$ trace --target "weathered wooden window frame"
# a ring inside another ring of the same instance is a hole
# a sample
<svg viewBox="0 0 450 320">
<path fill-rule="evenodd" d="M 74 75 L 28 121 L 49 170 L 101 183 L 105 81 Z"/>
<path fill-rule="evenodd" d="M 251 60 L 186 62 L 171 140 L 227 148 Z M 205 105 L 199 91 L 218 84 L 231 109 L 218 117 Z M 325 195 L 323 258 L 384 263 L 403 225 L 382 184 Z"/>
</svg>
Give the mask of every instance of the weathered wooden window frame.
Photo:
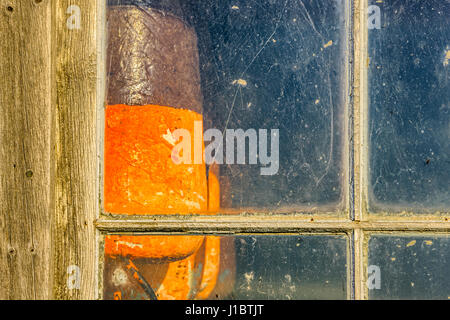
<svg viewBox="0 0 450 320">
<path fill-rule="evenodd" d="M 349 79 L 347 124 L 348 142 L 347 209 L 340 214 L 248 215 L 169 217 L 149 216 L 144 218 L 115 217 L 101 213 L 101 182 L 104 91 L 105 74 L 104 70 L 105 0 L 31 0 L 18 3 L 7 0 L 0 0 L 2 15 L 0 29 L 6 44 L 2 51 L 2 58 L 7 60 L 4 67 L 0 68 L 1 88 L 12 88 L 12 93 L 2 93 L 0 123 L 5 130 L 1 134 L 4 151 L 0 154 L 2 178 L 2 211 L 0 225 L 9 227 L 8 232 L 0 235 L 1 251 L 0 266 L 8 271 L 0 275 L 0 298 L 101 299 L 102 276 L 101 269 L 103 259 L 101 241 L 104 234 L 129 232 L 168 234 L 194 233 L 211 234 L 285 234 L 289 233 L 320 234 L 344 234 L 348 236 L 348 299 L 368 299 L 367 285 L 368 239 L 373 233 L 450 233 L 449 212 L 442 212 L 426 215 L 409 212 L 394 215 L 387 212 L 371 212 L 368 206 L 368 150 L 367 37 L 367 0 L 347 0 L 348 44 L 349 60 L 347 74 Z M 81 28 L 76 30 L 66 28 L 67 10 L 72 4 L 81 8 Z M 71 286 L 67 279 L 74 276 L 71 265 L 79 269 L 80 286 Z M 7 178 L 4 174 L 12 170 L 14 161 L 14 170 L 21 170 Z M 20 112 L 15 111 L 25 105 L 27 109 Z M 23 236 L 24 227 L 31 231 Z M 17 155 L 22 155 L 23 159 L 17 160 Z"/>
</svg>

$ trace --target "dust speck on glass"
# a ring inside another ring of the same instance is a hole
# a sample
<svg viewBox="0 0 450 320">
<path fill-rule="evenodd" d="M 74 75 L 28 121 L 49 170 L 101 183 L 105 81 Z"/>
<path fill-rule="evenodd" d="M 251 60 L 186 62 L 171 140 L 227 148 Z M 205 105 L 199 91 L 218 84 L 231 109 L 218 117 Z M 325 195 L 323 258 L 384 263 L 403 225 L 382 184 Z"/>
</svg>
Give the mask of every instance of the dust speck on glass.
<svg viewBox="0 0 450 320">
<path fill-rule="evenodd" d="M 406 0 L 402 1 L 371 1 L 370 4 L 380 7 L 380 28 L 369 29 L 369 118 L 371 206 L 373 210 L 389 209 L 422 212 L 448 209 L 450 198 L 450 87 L 449 79 L 450 37 L 450 2 L 442 0 L 421 1 L 417 0 Z"/>
</svg>

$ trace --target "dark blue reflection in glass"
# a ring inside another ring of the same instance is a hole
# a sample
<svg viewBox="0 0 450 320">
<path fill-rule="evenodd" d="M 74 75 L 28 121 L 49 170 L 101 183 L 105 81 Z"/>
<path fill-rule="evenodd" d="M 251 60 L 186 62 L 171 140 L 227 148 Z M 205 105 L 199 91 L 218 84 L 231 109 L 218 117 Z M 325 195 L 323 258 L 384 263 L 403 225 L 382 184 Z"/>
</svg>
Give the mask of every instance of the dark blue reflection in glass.
<svg viewBox="0 0 450 320">
<path fill-rule="evenodd" d="M 388 236 L 382 235 L 372 237 L 369 242 L 369 266 L 372 266 L 369 275 L 369 299 L 450 299 L 450 279 L 447 274 L 450 269 L 450 238 L 446 236 L 431 235 L 405 236 Z M 379 276 L 377 287 L 376 277 Z M 378 275 L 375 270 L 378 266 Z"/>
<path fill-rule="evenodd" d="M 195 26 L 199 39 L 200 56 L 205 115 L 209 121 L 207 126 L 220 129 L 279 129 L 280 140 L 279 153 L 279 169 L 274 175 L 264 176 L 260 174 L 261 165 L 221 165 L 220 174 L 222 189 L 222 208 L 241 208 L 258 207 L 291 211 L 297 207 L 303 208 L 318 205 L 336 206 L 342 198 L 343 116 L 344 78 L 345 18 L 344 1 L 334 0 L 308 0 L 304 1 L 282 0 L 243 1 L 231 0 L 213 0 L 186 4 L 186 8 L 191 12 L 191 24 Z"/>
<path fill-rule="evenodd" d="M 376 8 L 370 9 L 369 48 L 370 62 L 369 66 L 370 152 L 370 171 L 371 203 L 373 209 L 393 208 L 424 211 L 437 209 L 446 210 L 450 202 L 450 88 L 449 83 L 450 31 L 450 2 L 445 0 L 403 0 L 399 1 L 370 2 L 380 9 L 380 28 L 376 28 Z"/>
<path fill-rule="evenodd" d="M 230 298 L 237 299 L 346 299 L 347 285 L 347 242 L 345 236 L 237 236 L 235 241 L 236 253 L 236 278 L 235 288 Z"/>
</svg>

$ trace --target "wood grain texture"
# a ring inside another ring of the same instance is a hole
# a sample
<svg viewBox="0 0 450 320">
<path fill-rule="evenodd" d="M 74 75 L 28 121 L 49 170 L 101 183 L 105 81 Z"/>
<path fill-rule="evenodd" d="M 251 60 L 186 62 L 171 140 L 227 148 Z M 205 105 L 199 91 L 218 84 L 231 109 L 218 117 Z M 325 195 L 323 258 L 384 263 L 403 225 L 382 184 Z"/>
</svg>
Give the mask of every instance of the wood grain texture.
<svg viewBox="0 0 450 320">
<path fill-rule="evenodd" d="M 52 179 L 54 188 L 54 216 L 52 237 L 53 247 L 52 255 L 53 299 L 96 299 L 98 290 L 97 273 L 97 239 L 94 225 L 98 204 L 96 117 L 97 67 L 97 1 L 87 0 L 70 1 L 66 0 L 52 0 L 53 10 L 53 41 L 54 93 L 53 91 L 54 103 L 52 133 L 53 139 L 52 148 L 52 162 L 54 175 Z M 67 20 L 70 16 L 66 10 L 71 5 L 78 5 L 81 15 L 80 29 L 67 29 Z M 80 288 L 68 286 L 69 275 L 67 271 L 69 266 L 77 266 L 80 271 Z"/>
<path fill-rule="evenodd" d="M 353 145 L 354 152 L 353 154 L 354 208 L 354 220 L 358 221 L 362 221 L 366 219 L 367 207 L 366 203 L 367 199 L 367 166 L 368 160 L 367 156 L 368 152 L 367 135 L 367 113 L 368 109 L 367 98 L 367 68 L 366 64 L 368 51 L 367 48 L 368 39 L 367 16 L 367 1 L 363 0 L 354 0 L 353 34 L 354 36 L 353 59 L 354 63 L 353 72 Z M 365 283 L 364 264 L 364 230 L 356 228 L 353 235 L 354 247 L 354 255 L 353 280 L 354 282 L 353 299 L 360 300 L 364 298 Z"/>
<path fill-rule="evenodd" d="M 51 11 L 50 1 L 14 1 L 0 0 L 0 175 L 0 299 L 47 299 L 50 293 L 50 220 L 50 147 L 51 101 L 50 97 L 51 79 L 51 47 L 50 43 L 51 27 L 50 21 Z"/>
</svg>

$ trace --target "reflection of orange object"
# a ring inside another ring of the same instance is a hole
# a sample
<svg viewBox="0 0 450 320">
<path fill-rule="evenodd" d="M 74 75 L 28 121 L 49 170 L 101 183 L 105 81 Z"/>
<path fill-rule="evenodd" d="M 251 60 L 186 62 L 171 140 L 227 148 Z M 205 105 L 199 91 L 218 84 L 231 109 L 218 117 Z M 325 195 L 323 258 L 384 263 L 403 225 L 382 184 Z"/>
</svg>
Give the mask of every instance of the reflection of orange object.
<svg viewBox="0 0 450 320">
<path fill-rule="evenodd" d="M 206 168 L 205 164 L 176 164 L 172 158 L 172 150 L 179 141 L 172 135 L 176 129 L 185 129 L 191 133 L 191 153 L 194 163 L 194 129 L 195 121 L 202 123 L 202 115 L 193 111 L 155 105 L 139 106 L 119 105 L 108 105 L 106 109 L 104 168 L 104 205 L 105 211 L 115 214 L 183 214 L 207 212 L 207 197 Z M 202 151 L 195 150 L 196 154 L 200 152 L 203 160 L 203 145 L 202 132 L 200 132 L 201 145 Z"/>
<path fill-rule="evenodd" d="M 170 263 L 166 274 L 162 282 L 156 292 L 157 298 L 160 300 L 185 300 L 190 299 L 194 288 L 194 275 L 195 253 L 187 258 L 182 260 Z"/>
<path fill-rule="evenodd" d="M 200 285 L 195 299 L 207 299 L 210 294 L 215 287 L 219 271 L 220 263 L 220 237 L 212 236 L 206 236 L 204 242 L 204 266 Z M 208 180 L 208 210 L 211 212 L 217 212 L 220 208 L 220 187 L 219 182 L 214 172 L 217 167 L 214 164 L 210 169 Z"/>
<path fill-rule="evenodd" d="M 210 171 L 208 181 L 208 211 L 211 212 L 218 212 L 220 208 L 220 185 L 216 175 Z"/>
<path fill-rule="evenodd" d="M 201 281 L 196 298 L 197 299 L 207 299 L 215 287 L 219 272 L 220 264 L 220 237 L 212 236 L 207 236 L 205 240 L 204 268 Z"/>
<path fill-rule="evenodd" d="M 105 254 L 112 256 L 118 256 L 136 259 L 144 258 L 157 259 L 157 263 L 163 263 L 169 261 L 168 266 L 163 279 L 156 282 L 153 278 L 146 279 L 155 285 L 155 294 L 158 299 L 163 300 L 209 299 L 212 292 L 216 296 L 225 296 L 230 292 L 233 285 L 234 270 L 230 263 L 234 265 L 234 247 L 229 246 L 229 241 L 223 238 L 214 236 L 123 236 L 107 235 L 105 239 Z M 213 191 L 208 193 L 208 207 L 212 210 L 219 208 L 220 194 L 219 185 L 215 174 L 210 171 L 208 187 Z M 130 260 L 129 265 L 134 264 Z"/>
<path fill-rule="evenodd" d="M 168 261 L 174 261 L 183 259 L 195 253 L 203 242 L 204 236 L 180 236 L 172 237 L 160 235 L 150 236 L 127 236 L 109 235 L 105 237 L 105 253 L 112 256 L 120 256 L 132 258 L 142 258 L 157 259 L 161 262 Z"/>
<path fill-rule="evenodd" d="M 216 285 L 212 292 L 209 295 L 208 299 L 223 299 L 230 295 L 233 292 L 235 281 L 236 268 L 235 251 L 234 243 L 235 239 L 233 236 L 227 236 L 223 237 L 220 237 L 220 264 L 218 274 L 216 281 Z"/>
</svg>

